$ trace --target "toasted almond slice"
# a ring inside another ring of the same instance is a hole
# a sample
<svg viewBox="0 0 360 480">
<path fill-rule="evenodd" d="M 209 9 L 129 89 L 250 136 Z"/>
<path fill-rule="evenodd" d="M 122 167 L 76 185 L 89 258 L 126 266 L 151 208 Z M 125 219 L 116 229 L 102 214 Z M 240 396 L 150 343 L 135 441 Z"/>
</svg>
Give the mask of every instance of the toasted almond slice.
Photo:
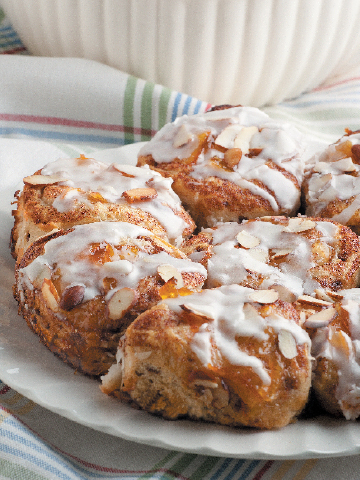
<svg viewBox="0 0 360 480">
<path fill-rule="evenodd" d="M 249 153 L 250 147 L 250 142 L 252 137 L 259 131 L 257 127 L 255 126 L 251 126 L 249 127 L 244 127 L 236 137 L 234 141 L 234 148 L 240 148 L 242 151 L 244 155 Z"/>
<path fill-rule="evenodd" d="M 50 279 L 51 277 L 51 270 L 49 266 L 47 265 L 39 265 L 39 267 L 36 271 L 36 275 L 33 281 L 34 287 L 38 289 L 41 289 L 43 285 L 43 281 L 46 279 Z"/>
<path fill-rule="evenodd" d="M 48 185 L 67 181 L 67 180 L 57 175 L 42 175 L 36 174 L 34 175 L 28 176 L 23 179 L 23 182 L 26 184 L 35 186 Z"/>
<path fill-rule="evenodd" d="M 273 303 L 278 300 L 279 296 L 278 292 L 274 290 L 270 289 L 268 290 L 258 290 L 254 291 L 249 294 L 249 300 L 255 302 L 263 304 L 268 304 Z"/>
<path fill-rule="evenodd" d="M 143 187 L 139 188 L 136 188 L 128 190 L 123 192 L 122 195 L 128 203 L 143 202 L 149 201 L 157 197 L 157 191 L 153 188 L 148 188 Z"/>
<path fill-rule="evenodd" d="M 109 318 L 113 320 L 121 318 L 135 303 L 138 297 L 137 291 L 133 289 L 125 287 L 115 292 L 110 299 L 107 306 Z"/>
<path fill-rule="evenodd" d="M 193 136 L 185 124 L 182 124 L 178 130 L 173 142 L 173 147 L 175 148 L 179 148 L 187 144 L 192 140 Z"/>
<path fill-rule="evenodd" d="M 288 359 L 291 359 L 296 357 L 298 353 L 297 350 L 297 345 L 295 339 L 292 334 L 288 331 L 282 329 L 278 334 L 278 341 L 279 349 L 283 356 Z"/>
<path fill-rule="evenodd" d="M 338 330 L 334 332 L 331 332 L 329 337 L 329 341 L 333 347 L 343 352 L 346 356 L 350 356 L 350 351 L 352 347 L 350 339 L 346 333 L 341 330 Z"/>
<path fill-rule="evenodd" d="M 183 304 L 179 306 L 181 307 L 180 308 L 186 312 L 194 314 L 194 315 L 202 317 L 209 321 L 214 320 L 213 317 L 210 316 L 208 312 L 203 312 L 201 311 L 189 304 Z"/>
<path fill-rule="evenodd" d="M 169 264 L 163 264 L 158 266 L 157 271 L 161 278 L 166 282 L 173 278 L 176 280 L 176 288 L 182 288 L 184 285 L 183 279 L 181 274 L 173 265 Z"/>
<path fill-rule="evenodd" d="M 296 296 L 296 295 L 283 285 L 273 285 L 272 284 L 271 289 L 276 291 L 279 295 L 279 299 L 286 302 L 291 303 L 295 302 L 297 297 Z"/>
<path fill-rule="evenodd" d="M 242 153 L 241 149 L 237 148 L 229 148 L 224 154 L 224 156 L 223 160 L 225 164 L 228 168 L 234 168 L 240 161 L 242 157 Z"/>
<path fill-rule="evenodd" d="M 316 223 L 312 220 L 305 218 L 297 217 L 293 217 L 295 218 L 289 218 L 289 222 L 287 228 L 286 226 L 284 230 L 288 232 L 296 233 L 306 231 L 316 227 Z"/>
<path fill-rule="evenodd" d="M 241 230 L 235 237 L 239 244 L 243 247 L 247 249 L 253 248 L 258 246 L 261 242 L 261 240 L 255 236 L 252 235 L 245 230 Z"/>
<path fill-rule="evenodd" d="M 312 176 L 309 183 L 309 188 L 310 186 L 311 191 L 315 191 L 317 192 L 323 190 L 326 185 L 326 184 L 330 182 L 332 178 L 332 174 L 328 172 L 328 174 L 317 176 Z"/>
<path fill-rule="evenodd" d="M 331 323 L 331 322 L 335 316 L 337 310 L 333 307 L 330 308 L 327 308 L 320 311 L 308 317 L 304 323 L 304 326 L 310 328 L 320 328 L 325 327 Z"/>
<path fill-rule="evenodd" d="M 347 157 L 345 158 L 333 163 L 333 164 L 339 171 L 344 172 L 352 172 L 356 170 L 356 167 L 351 157 Z"/>
<path fill-rule="evenodd" d="M 272 253 L 271 257 L 274 258 L 280 258 L 286 256 L 291 253 L 292 253 L 293 249 L 289 248 L 285 249 L 272 249 Z"/>
<path fill-rule="evenodd" d="M 298 297 L 297 301 L 303 303 L 307 305 L 322 307 L 325 306 L 331 306 L 332 304 L 332 302 L 331 302 L 317 298 L 307 295 L 300 295 L 302 296 Z"/>
<path fill-rule="evenodd" d="M 319 173 L 323 173 L 324 172 L 330 168 L 331 168 L 330 164 L 327 162 L 318 162 L 314 165 L 313 170 L 313 172 Z"/>
<path fill-rule="evenodd" d="M 248 250 L 248 254 L 254 259 L 263 263 L 267 263 L 269 258 L 267 250 L 260 248 L 252 248 Z"/>
<path fill-rule="evenodd" d="M 82 285 L 75 285 L 65 289 L 60 302 L 59 305 L 63 310 L 69 311 L 71 310 L 81 303 L 84 297 L 85 291 L 85 287 Z"/>
<path fill-rule="evenodd" d="M 122 176 L 131 178 L 135 178 L 135 175 L 125 172 L 123 168 L 123 165 L 114 163 L 112 166 L 112 167 L 120 173 L 121 173 Z"/>
<path fill-rule="evenodd" d="M 242 128 L 241 125 L 237 124 L 231 124 L 222 130 L 222 131 L 215 140 L 215 144 L 223 147 L 229 149 L 233 147 L 234 140 L 237 135 L 238 135 Z"/>
<path fill-rule="evenodd" d="M 324 301 L 331 303 L 332 303 L 336 300 L 329 295 L 329 292 L 322 289 L 315 289 L 314 292 L 317 298 Z M 342 296 L 341 297 L 342 299 Z"/>
<path fill-rule="evenodd" d="M 193 386 L 199 386 L 201 387 L 214 389 L 218 388 L 218 384 L 209 380 L 202 379 L 198 379 L 193 382 L 192 383 Z"/>
<path fill-rule="evenodd" d="M 57 291 L 53 283 L 50 279 L 46 278 L 45 277 L 41 290 L 42 294 L 46 304 L 53 312 L 58 312 L 59 308 L 59 303 L 60 299 Z"/>
</svg>

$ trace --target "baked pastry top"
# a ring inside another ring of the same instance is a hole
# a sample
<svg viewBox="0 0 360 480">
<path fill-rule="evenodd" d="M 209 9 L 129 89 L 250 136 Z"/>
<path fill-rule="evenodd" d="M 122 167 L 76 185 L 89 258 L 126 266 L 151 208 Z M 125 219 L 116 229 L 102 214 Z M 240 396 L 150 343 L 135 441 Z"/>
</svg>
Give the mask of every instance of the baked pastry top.
<svg viewBox="0 0 360 480">
<path fill-rule="evenodd" d="M 276 122 L 258 109 L 249 107 L 234 107 L 176 119 L 173 123 L 165 125 L 139 152 L 138 161 L 139 166 L 149 165 L 152 169 L 174 180 L 173 187 L 199 227 L 214 226 L 217 222 L 234 221 L 266 215 L 295 215 L 299 209 L 302 183 L 307 149 L 306 142 L 300 133 L 289 124 Z"/>
<path fill-rule="evenodd" d="M 236 285 L 202 291 L 183 298 L 168 299 L 139 316 L 130 326 L 121 340 L 117 356 L 118 361 L 102 379 L 102 390 L 106 393 L 125 398 L 146 410 L 173 419 L 185 416 L 235 426 L 249 426 L 268 429 L 282 427 L 294 419 L 304 407 L 308 399 L 311 380 L 310 340 L 308 334 L 299 325 L 299 314 L 292 305 L 268 297 L 268 291 L 254 290 Z"/>
<path fill-rule="evenodd" d="M 304 200 L 306 208 L 306 214 L 330 218 L 350 227 L 358 234 L 360 233 L 360 131 L 353 132 L 348 130 L 337 142 L 328 146 L 310 161 L 314 164 L 311 170 L 307 173 L 303 188 L 304 192 Z"/>
<path fill-rule="evenodd" d="M 181 242 L 182 238 L 191 234 L 195 227 L 193 220 L 183 208 L 178 197 L 171 188 L 172 181 L 146 168 L 141 169 L 130 165 L 106 164 L 84 156 L 78 158 L 60 159 L 47 165 L 36 173 L 24 179 L 24 190 L 18 195 L 17 208 L 13 213 L 15 221 L 12 233 L 12 252 L 15 257 L 22 254 L 33 241 L 55 229 L 68 228 L 74 225 L 100 221 L 124 221 L 143 226 L 171 243 Z"/>
<path fill-rule="evenodd" d="M 127 327 L 139 314 L 160 301 L 164 297 L 200 290 L 206 276 L 206 270 L 202 265 L 192 262 L 180 251 L 142 227 L 123 222 L 98 222 L 76 226 L 68 230 L 62 230 L 41 238 L 33 243 L 16 266 L 15 295 L 18 301 L 20 311 L 29 325 L 40 337 L 45 345 L 74 367 L 87 374 L 94 375 L 104 374 L 113 361 L 119 339 Z"/>
</svg>

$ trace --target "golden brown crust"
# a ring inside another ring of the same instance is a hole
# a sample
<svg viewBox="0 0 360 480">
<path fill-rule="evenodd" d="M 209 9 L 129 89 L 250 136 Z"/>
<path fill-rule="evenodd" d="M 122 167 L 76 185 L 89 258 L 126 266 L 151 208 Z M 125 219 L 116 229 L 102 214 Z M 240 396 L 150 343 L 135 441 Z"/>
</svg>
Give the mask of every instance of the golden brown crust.
<svg viewBox="0 0 360 480">
<path fill-rule="evenodd" d="M 134 291 L 134 301 L 121 316 L 117 317 L 111 314 L 109 304 L 106 300 L 106 290 L 91 300 L 82 302 L 83 293 L 81 287 L 61 285 L 61 272 L 53 271 L 50 278 L 43 278 L 40 273 L 31 283 L 29 279 L 24 281 L 21 274 L 22 270 L 44 252 L 45 245 L 52 240 L 67 235 L 75 228 L 66 231 L 62 230 L 36 240 L 28 249 L 16 264 L 16 279 L 14 294 L 19 306 L 19 313 L 24 316 L 27 323 L 49 349 L 75 368 L 85 374 L 94 375 L 104 374 L 114 361 L 119 339 L 127 327 L 140 313 L 159 302 L 164 295 L 177 293 L 176 287 L 171 280 L 165 282 L 159 273 L 141 278 Z M 186 257 L 181 252 L 161 239 L 151 235 L 138 238 L 136 246 L 142 245 L 142 251 L 151 255 L 163 252 L 180 259 Z M 197 272 L 183 272 L 182 277 L 185 290 L 199 290 L 205 278 Z"/>
<path fill-rule="evenodd" d="M 163 304 L 154 307 L 141 315 L 137 319 L 128 329 L 124 338 L 121 342 L 124 346 L 121 388 L 114 377 L 103 384 L 103 391 L 121 397 L 125 394 L 141 408 L 169 419 L 187 417 L 236 426 L 248 426 L 265 429 L 279 428 L 286 425 L 298 415 L 307 402 L 310 384 L 311 370 L 307 346 L 299 346 L 297 356 L 291 360 L 284 358 L 278 349 L 277 339 L 271 335 L 267 346 L 253 338 L 239 338 L 238 342 L 241 349 L 262 359 L 272 379 L 270 388 L 264 388 L 250 367 L 237 367 L 224 362 L 221 367 L 208 369 L 201 363 L 190 346 L 195 331 L 202 322 L 198 319 L 176 314 Z M 270 309 L 286 318 L 298 318 L 292 306 L 279 303 L 275 305 L 259 308 L 262 314 L 267 315 Z M 265 352 L 259 353 L 263 347 Z"/>
</svg>

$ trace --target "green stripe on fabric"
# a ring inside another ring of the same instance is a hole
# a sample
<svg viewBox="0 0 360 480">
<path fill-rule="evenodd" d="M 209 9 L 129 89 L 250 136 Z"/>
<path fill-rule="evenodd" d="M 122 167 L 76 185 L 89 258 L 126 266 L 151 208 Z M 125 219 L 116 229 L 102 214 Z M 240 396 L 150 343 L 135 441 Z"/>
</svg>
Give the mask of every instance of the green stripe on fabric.
<svg viewBox="0 0 360 480">
<path fill-rule="evenodd" d="M 214 457 L 208 457 L 200 466 L 190 477 L 191 480 L 202 480 L 211 471 L 220 460 L 220 458 Z"/>
<path fill-rule="evenodd" d="M 167 115 L 169 102 L 172 92 L 169 88 L 164 88 L 161 93 L 159 101 L 159 123 L 157 127 L 158 130 L 163 127 L 167 122 L 168 124 Z"/>
<path fill-rule="evenodd" d="M 146 82 L 143 91 L 141 103 L 141 127 L 142 129 L 141 140 L 144 141 L 150 140 L 151 136 L 152 125 L 151 120 L 152 122 L 152 98 L 153 92 L 155 85 L 149 82 Z"/>
<path fill-rule="evenodd" d="M 133 132 L 134 124 L 134 103 L 136 87 L 137 82 L 137 78 L 129 75 L 125 89 L 124 95 L 123 118 L 123 122 L 125 129 L 124 137 L 125 141 L 125 144 L 132 143 L 134 142 L 134 130 Z"/>
<path fill-rule="evenodd" d="M 167 455 L 160 461 L 155 464 L 147 473 L 139 477 L 139 480 L 142 479 L 146 479 L 152 477 L 153 477 L 154 472 L 156 472 L 161 469 L 176 456 L 180 453 L 179 452 L 173 451 Z"/>
<path fill-rule="evenodd" d="M 176 474 L 180 474 L 197 458 L 197 454 L 184 454 L 175 464 L 168 468 L 170 470 Z"/>
<path fill-rule="evenodd" d="M 45 480 L 49 477 L 42 476 L 32 471 L 27 468 L 21 466 L 16 463 L 11 462 L 7 460 L 1 459 L 0 462 L 0 474 L 2 478 L 8 478 L 12 480 L 21 480 L 25 479 L 32 480 Z"/>
<path fill-rule="evenodd" d="M 0 23 L 4 20 L 5 16 L 5 15 L 4 11 L 0 8 Z"/>
</svg>

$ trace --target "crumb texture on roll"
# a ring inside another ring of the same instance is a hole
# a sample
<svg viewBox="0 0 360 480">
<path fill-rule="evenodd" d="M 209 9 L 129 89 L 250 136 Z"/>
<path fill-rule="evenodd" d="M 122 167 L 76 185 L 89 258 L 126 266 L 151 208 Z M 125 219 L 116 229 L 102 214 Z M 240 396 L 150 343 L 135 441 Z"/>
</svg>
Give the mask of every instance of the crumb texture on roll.
<svg viewBox="0 0 360 480">
<path fill-rule="evenodd" d="M 292 305 L 277 300 L 275 295 L 270 299 L 267 291 L 257 291 L 244 287 L 233 285 L 193 294 L 185 298 L 168 299 L 139 316 L 130 326 L 121 340 L 117 357 L 118 363 L 110 368 L 109 373 L 102 378 L 102 389 L 105 393 L 127 399 L 150 412 L 171 419 L 187 417 L 236 426 L 247 426 L 265 429 L 280 428 L 294 420 L 303 409 L 308 399 L 311 378 L 310 341 L 307 333 L 299 325 L 299 314 Z"/>
</svg>

